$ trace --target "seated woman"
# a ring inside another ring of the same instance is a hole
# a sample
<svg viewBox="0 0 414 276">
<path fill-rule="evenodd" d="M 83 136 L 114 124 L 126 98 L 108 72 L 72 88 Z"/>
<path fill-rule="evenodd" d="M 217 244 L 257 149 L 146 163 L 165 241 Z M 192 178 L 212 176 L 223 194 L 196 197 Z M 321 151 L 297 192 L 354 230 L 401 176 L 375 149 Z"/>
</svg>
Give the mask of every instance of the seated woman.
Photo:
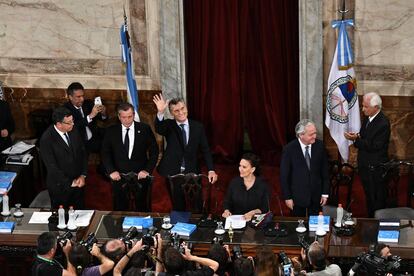
<svg viewBox="0 0 414 276">
<path fill-rule="evenodd" d="M 238 215 L 243 215 L 246 220 L 251 220 L 254 215 L 268 212 L 269 208 L 269 191 L 266 183 L 262 178 L 258 177 L 260 173 L 260 160 L 254 153 L 245 153 L 243 156 L 239 164 L 239 168 L 240 176 L 233 179 L 232 180 L 227 191 L 226 197 L 224 201 L 224 211 L 222 215 L 225 218 L 233 214 Z"/>
</svg>

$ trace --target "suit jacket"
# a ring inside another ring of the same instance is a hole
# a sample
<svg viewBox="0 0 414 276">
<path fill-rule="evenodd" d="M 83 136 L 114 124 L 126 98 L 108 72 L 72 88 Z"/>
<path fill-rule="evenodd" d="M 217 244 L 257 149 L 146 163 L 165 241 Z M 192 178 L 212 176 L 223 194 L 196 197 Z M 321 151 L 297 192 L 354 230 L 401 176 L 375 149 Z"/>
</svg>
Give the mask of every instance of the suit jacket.
<svg viewBox="0 0 414 276">
<path fill-rule="evenodd" d="M 131 159 L 128 158 L 128 154 L 123 144 L 122 135 L 122 127 L 120 123 L 109 127 L 106 129 L 101 151 L 102 161 L 107 173 L 109 174 L 115 171 L 119 171 L 120 173 L 137 172 L 144 170 L 151 174 L 156 165 L 158 158 L 158 145 L 155 139 L 155 137 L 149 125 L 139 122 L 134 122 L 134 144 Z"/>
<path fill-rule="evenodd" d="M 100 113 L 96 116 L 89 123 L 86 117 L 90 114 L 95 104 L 90 100 L 85 100 L 82 106 L 82 110 L 85 117 L 83 117 L 79 110 L 74 107 L 70 101 L 66 102 L 64 105 L 64 107 L 68 108 L 71 112 L 74 120 L 75 126 L 78 130 L 79 133 L 84 141 L 87 141 L 86 126 L 88 126 L 92 133 L 92 137 L 99 138 L 101 135 L 101 129 L 97 125 L 97 121 L 103 119 Z"/>
<path fill-rule="evenodd" d="M 360 138 L 357 138 L 354 143 L 355 147 L 358 148 L 358 167 L 367 167 L 371 165 L 376 165 L 388 161 L 388 148 L 390 136 L 390 125 L 389 121 L 382 111 L 380 111 L 370 124 L 366 127 L 367 122 L 369 118 L 365 118 L 361 127 L 360 132 Z"/>
<path fill-rule="evenodd" d="M 185 169 L 184 173 L 199 173 L 200 169 L 198 163 L 198 152 L 201 151 L 203 155 L 207 167 L 209 171 L 214 170 L 213 162 L 204 128 L 200 122 L 189 119 L 189 137 L 187 145 L 184 147 L 181 130 L 174 119 L 165 119 L 161 121 L 156 117 L 155 122 L 155 128 L 157 133 L 164 136 L 168 145 L 164 151 L 161 161 L 158 166 L 158 172 L 163 176 L 174 175 L 179 173 L 183 158 L 185 161 Z"/>
<path fill-rule="evenodd" d="M 13 133 L 15 129 L 15 125 L 11 112 L 9 105 L 6 101 L 0 100 L 0 130 L 5 129 L 9 130 L 8 131 L 8 136 L 6 137 L 0 137 L 0 151 L 1 151 L 12 145 L 11 137 L 12 132 Z"/>
<path fill-rule="evenodd" d="M 56 130 L 52 124 L 43 134 L 40 140 L 40 153 L 45 165 L 47 169 L 47 177 L 46 181 L 48 189 L 63 193 L 69 190 L 73 180 L 81 175 L 87 175 L 87 157 L 83 141 L 75 128 L 72 131 L 68 132 L 71 147 L 68 146 Z"/>
<path fill-rule="evenodd" d="M 298 139 L 295 139 L 285 146 L 283 150 L 280 171 L 281 188 L 284 199 L 293 199 L 294 203 L 295 204 L 301 207 L 309 207 L 312 199 L 312 204 L 319 203 L 322 194 L 329 194 L 328 160 L 326 151 L 322 141 L 318 140 L 311 146 L 311 169 L 309 170 L 306 164 L 305 158 Z"/>
</svg>

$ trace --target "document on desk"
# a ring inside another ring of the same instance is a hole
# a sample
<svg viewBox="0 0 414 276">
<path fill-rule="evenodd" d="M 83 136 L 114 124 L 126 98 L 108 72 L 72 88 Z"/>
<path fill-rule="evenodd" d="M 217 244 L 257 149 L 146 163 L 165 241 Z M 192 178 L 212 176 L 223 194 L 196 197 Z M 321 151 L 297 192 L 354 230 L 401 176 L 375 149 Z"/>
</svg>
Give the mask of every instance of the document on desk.
<svg viewBox="0 0 414 276">
<path fill-rule="evenodd" d="M 241 229 L 245 227 L 246 225 L 246 220 L 245 220 L 243 215 L 233 215 L 228 217 L 227 216 L 225 223 L 225 229 L 229 229 L 231 223 L 233 229 Z"/>
<path fill-rule="evenodd" d="M 77 227 L 85 227 L 89 225 L 90 223 L 90 221 L 94 213 L 94 210 L 75 210 L 75 223 Z"/>
<path fill-rule="evenodd" d="M 13 155 L 16 154 L 21 154 L 29 150 L 34 147 L 36 146 L 34 145 L 28 144 L 22 141 L 19 141 L 12 146 L 2 151 L 3 154 Z"/>
<path fill-rule="evenodd" d="M 49 220 L 48 220 L 49 218 L 52 214 L 52 212 L 40 212 L 34 211 L 28 223 L 31 224 L 48 224 Z"/>
</svg>

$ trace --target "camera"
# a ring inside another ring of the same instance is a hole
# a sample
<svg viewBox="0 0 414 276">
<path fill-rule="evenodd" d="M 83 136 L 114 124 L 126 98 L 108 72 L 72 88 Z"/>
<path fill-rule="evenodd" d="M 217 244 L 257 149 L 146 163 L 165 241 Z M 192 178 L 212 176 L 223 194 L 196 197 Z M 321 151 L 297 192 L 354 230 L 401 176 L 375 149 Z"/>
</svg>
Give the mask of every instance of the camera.
<svg viewBox="0 0 414 276">
<path fill-rule="evenodd" d="M 181 254 L 185 254 L 185 249 L 182 243 L 183 243 L 183 241 L 179 236 L 177 233 L 173 233 L 175 234 L 171 234 L 170 239 L 170 245 L 174 248 L 178 250 Z M 192 246 L 192 243 L 187 243 L 187 248 L 191 250 Z"/>
<path fill-rule="evenodd" d="M 290 276 L 291 271 L 292 267 L 292 263 L 291 261 L 284 251 L 280 251 L 279 254 L 279 261 L 283 270 L 283 275 L 286 276 Z"/>
<path fill-rule="evenodd" d="M 67 231 L 61 235 L 59 235 L 57 236 L 57 240 L 58 244 L 60 244 L 63 248 L 66 245 L 67 241 L 67 240 L 71 240 L 73 238 L 73 234 L 69 231 Z"/>
<path fill-rule="evenodd" d="M 223 243 L 223 238 L 221 237 L 217 237 L 217 236 L 213 238 L 211 242 L 213 244 L 218 244 L 222 246 L 223 246 L 224 242 Z"/>
<path fill-rule="evenodd" d="M 369 253 L 362 253 L 358 256 L 356 261 L 354 265 L 351 269 L 348 275 L 353 275 L 357 272 L 364 272 L 370 275 L 381 276 L 397 271 L 400 267 L 401 258 L 396 255 L 389 256 L 388 258 L 379 257 L 374 251 L 371 247 Z"/>
<path fill-rule="evenodd" d="M 299 239 L 299 243 L 301 247 L 305 250 L 306 254 L 309 250 L 310 244 L 306 241 L 304 237 L 303 237 Z"/>
<path fill-rule="evenodd" d="M 234 245 L 232 249 L 233 256 L 234 260 L 238 259 L 243 257 L 242 249 L 241 249 L 240 245 Z"/>
<path fill-rule="evenodd" d="M 123 241 L 127 248 L 131 248 L 132 246 L 132 240 L 137 237 L 138 233 L 138 231 L 136 227 L 135 226 L 131 226 L 127 231 L 125 235 L 123 237 L 119 238 L 122 242 Z"/>
<path fill-rule="evenodd" d="M 93 244 L 97 243 L 98 241 L 94 233 L 90 233 L 84 241 L 83 239 L 80 243 L 80 245 L 84 246 L 90 252 L 92 250 Z"/>
<path fill-rule="evenodd" d="M 142 240 L 142 244 L 147 247 L 147 248 L 152 247 L 155 245 L 155 235 L 157 230 L 158 229 L 154 227 L 150 227 L 145 235 L 143 235 Z"/>
</svg>

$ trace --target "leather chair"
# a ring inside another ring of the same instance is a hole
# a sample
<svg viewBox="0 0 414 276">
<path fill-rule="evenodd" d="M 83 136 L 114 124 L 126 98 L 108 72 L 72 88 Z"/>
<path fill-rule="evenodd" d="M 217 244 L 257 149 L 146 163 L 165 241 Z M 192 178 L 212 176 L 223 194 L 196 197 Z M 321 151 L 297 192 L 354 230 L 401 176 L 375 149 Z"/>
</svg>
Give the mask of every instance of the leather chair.
<svg viewBox="0 0 414 276">
<path fill-rule="evenodd" d="M 401 219 L 414 220 L 414 210 L 413 208 L 405 207 L 401 207 L 397 208 L 391 208 L 376 210 L 374 215 L 376 219 Z"/>
<path fill-rule="evenodd" d="M 339 161 L 335 160 L 330 162 L 330 188 L 329 205 L 337 207 L 339 202 L 339 193 L 340 187 L 346 187 L 347 192 L 346 197 L 346 205 L 342 208 L 350 208 L 351 199 L 353 182 L 354 180 L 355 168 L 351 165 L 347 163 L 342 163 Z"/>
<path fill-rule="evenodd" d="M 144 184 L 147 187 L 145 196 L 145 200 L 144 207 L 146 212 L 151 212 L 152 204 L 152 185 L 154 177 L 150 176 L 144 179 L 137 180 L 137 174 L 133 172 L 121 174 L 122 190 L 127 194 L 128 202 L 128 207 L 129 211 L 137 211 L 136 200 L 136 193 L 142 193 Z"/>
<path fill-rule="evenodd" d="M 185 211 L 189 211 L 193 213 L 202 213 L 207 214 L 210 212 L 211 186 L 206 175 L 200 174 L 189 173 L 185 174 L 177 174 L 172 176 L 168 176 L 169 188 L 171 195 L 172 201 L 175 198 L 174 193 L 175 189 L 173 188 L 177 185 L 180 185 L 184 194 L 185 204 Z M 207 180 L 207 185 L 203 185 L 203 180 Z"/>
</svg>

